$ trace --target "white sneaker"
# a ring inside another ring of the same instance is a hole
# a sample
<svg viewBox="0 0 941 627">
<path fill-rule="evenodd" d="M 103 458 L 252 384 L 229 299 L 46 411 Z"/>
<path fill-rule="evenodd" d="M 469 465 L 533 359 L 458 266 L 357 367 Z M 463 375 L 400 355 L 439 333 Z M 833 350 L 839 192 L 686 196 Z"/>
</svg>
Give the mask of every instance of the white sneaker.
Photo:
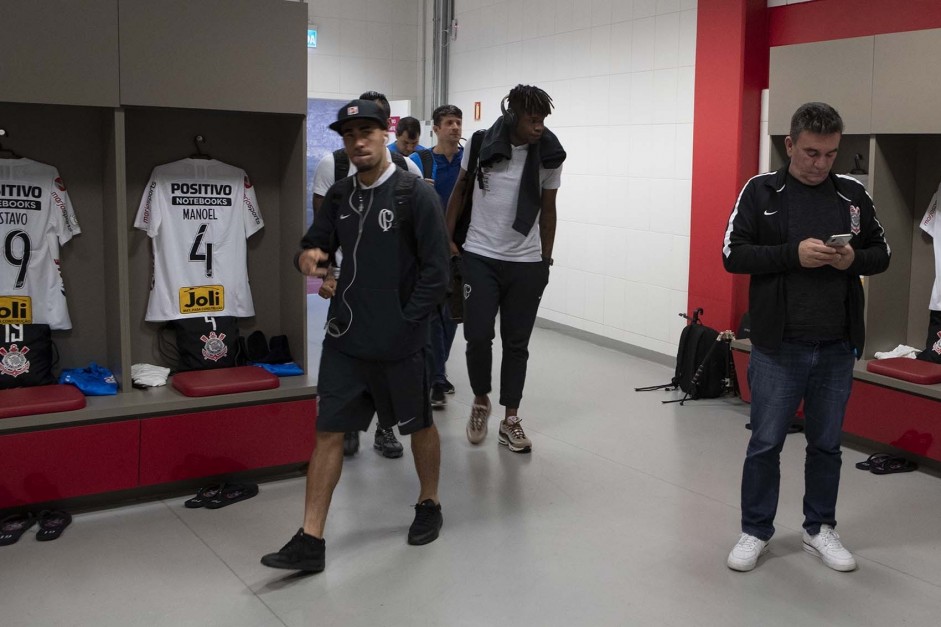
<svg viewBox="0 0 941 627">
<path fill-rule="evenodd" d="M 746 572 L 754 569 L 757 564 L 758 558 L 768 550 L 768 542 L 748 534 L 742 533 L 737 543 L 733 548 L 728 557 L 727 564 L 730 569 L 742 572 Z"/>
<path fill-rule="evenodd" d="M 853 556 L 842 544 L 838 534 L 830 525 L 821 525 L 818 535 L 810 536 L 805 529 L 803 536 L 803 547 L 805 551 L 820 558 L 827 567 L 842 572 L 854 571 L 858 566 Z"/>
<path fill-rule="evenodd" d="M 529 453 L 532 449 L 532 442 L 526 435 L 522 427 L 520 418 L 518 416 L 502 420 L 499 425 L 499 443 L 508 447 L 510 451 L 518 453 Z"/>
<path fill-rule="evenodd" d="M 874 353 L 874 357 L 877 359 L 883 359 L 903 357 L 915 359 L 920 350 L 906 345 L 899 345 L 891 351 L 879 352 Z"/>
<path fill-rule="evenodd" d="M 486 405 L 473 404 L 468 422 L 466 428 L 466 434 L 469 441 L 473 444 L 480 444 L 486 437 L 488 430 L 488 425 L 487 423 L 491 410 L 489 399 Z"/>
</svg>

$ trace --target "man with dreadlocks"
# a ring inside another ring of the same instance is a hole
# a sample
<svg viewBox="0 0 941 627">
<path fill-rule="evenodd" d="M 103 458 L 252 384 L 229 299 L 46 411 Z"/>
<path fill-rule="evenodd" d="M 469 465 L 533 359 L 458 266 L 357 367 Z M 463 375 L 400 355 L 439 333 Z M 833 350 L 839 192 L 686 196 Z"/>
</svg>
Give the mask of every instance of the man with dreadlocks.
<svg viewBox="0 0 941 627">
<path fill-rule="evenodd" d="M 499 403 L 505 407 L 505 416 L 499 425 L 499 443 L 518 453 L 531 452 L 532 443 L 523 430 L 518 411 L 522 397 L 528 358 L 528 346 L 542 293 L 548 282 L 556 225 L 556 197 L 561 179 L 561 167 L 566 154 L 556 136 L 543 125 L 553 106 L 551 97 L 537 86 L 517 85 L 501 103 L 502 116 L 487 130 L 476 132 L 463 156 L 460 173 L 448 204 L 447 221 L 453 255 L 463 254 L 464 331 L 469 379 L 475 397 L 465 432 L 471 444 L 479 444 L 487 436 L 491 386 L 492 350 L 496 316 L 500 313 L 502 356 Z"/>
</svg>

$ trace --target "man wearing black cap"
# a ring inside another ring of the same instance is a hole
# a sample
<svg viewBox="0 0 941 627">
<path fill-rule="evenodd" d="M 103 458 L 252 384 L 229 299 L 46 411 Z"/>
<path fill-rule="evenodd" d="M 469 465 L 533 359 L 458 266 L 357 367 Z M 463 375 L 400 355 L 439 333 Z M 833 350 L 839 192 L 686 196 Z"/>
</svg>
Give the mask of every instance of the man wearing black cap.
<svg viewBox="0 0 941 627">
<path fill-rule="evenodd" d="M 343 137 L 345 148 L 358 173 L 337 182 L 329 189 L 294 261 L 304 275 L 324 277 L 338 247 L 345 251 L 336 293 L 329 312 L 318 381 L 317 443 L 308 468 L 304 525 L 279 552 L 263 556 L 262 563 L 270 567 L 311 572 L 323 571 L 325 550 L 323 532 L 331 498 L 342 469 L 344 432 L 367 429 L 375 412 L 382 427 L 398 426 L 401 435 L 409 435 L 420 486 L 415 518 L 408 532 L 408 544 L 420 545 L 435 541 L 443 522 L 437 493 L 440 458 L 439 434 L 432 420 L 424 352 L 428 331 L 428 317 L 446 293 L 449 270 L 448 244 L 440 204 L 434 191 L 417 177 L 397 168 L 388 161 L 386 146 L 387 117 L 374 102 L 355 99 L 339 110 L 337 121 L 329 126 Z"/>
</svg>

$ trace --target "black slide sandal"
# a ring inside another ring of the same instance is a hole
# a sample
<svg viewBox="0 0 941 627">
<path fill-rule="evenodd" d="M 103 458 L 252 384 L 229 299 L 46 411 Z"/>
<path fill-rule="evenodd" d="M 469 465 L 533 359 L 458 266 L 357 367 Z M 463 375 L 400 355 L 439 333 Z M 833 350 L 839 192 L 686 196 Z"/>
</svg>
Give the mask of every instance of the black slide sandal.
<svg viewBox="0 0 941 627">
<path fill-rule="evenodd" d="M 918 468 L 917 464 L 901 457 L 895 456 L 887 456 L 889 457 L 880 463 L 871 466 L 870 471 L 874 474 L 880 475 L 910 472 Z"/>
<path fill-rule="evenodd" d="M 884 463 L 888 459 L 892 457 L 891 455 L 884 453 L 876 453 L 869 456 L 866 461 L 857 462 L 854 466 L 858 469 L 867 471 Z"/>
<path fill-rule="evenodd" d="M 15 544 L 19 539 L 36 521 L 35 517 L 30 513 L 12 515 L 0 520 L 0 546 L 5 546 Z"/>
<path fill-rule="evenodd" d="M 216 497 L 222 492 L 226 484 L 220 483 L 201 488 L 193 498 L 191 498 L 184 502 L 184 507 L 189 508 L 199 508 L 203 507 L 212 499 Z"/>
<path fill-rule="evenodd" d="M 204 506 L 208 509 L 218 509 L 253 497 L 258 494 L 259 489 L 257 484 L 249 483 L 245 484 L 233 484 L 227 485 L 221 493 L 208 501 Z"/>
<path fill-rule="evenodd" d="M 72 521 L 72 516 L 67 512 L 60 510 L 45 510 L 39 514 L 39 530 L 36 535 L 37 541 L 50 541 L 58 538 Z"/>
</svg>

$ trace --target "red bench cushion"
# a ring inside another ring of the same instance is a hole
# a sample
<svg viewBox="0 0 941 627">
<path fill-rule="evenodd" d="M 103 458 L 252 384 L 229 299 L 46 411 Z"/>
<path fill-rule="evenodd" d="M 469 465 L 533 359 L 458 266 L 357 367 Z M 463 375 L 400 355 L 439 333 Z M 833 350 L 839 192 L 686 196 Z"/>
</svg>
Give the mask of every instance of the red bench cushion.
<svg viewBox="0 0 941 627">
<path fill-rule="evenodd" d="M 261 368 L 253 366 L 236 367 L 207 370 L 191 371 L 175 374 L 171 380 L 173 387 L 186 396 L 197 397 L 255 391 L 276 388 L 280 385 L 278 377 Z"/>
<path fill-rule="evenodd" d="M 924 385 L 931 385 L 941 382 L 941 365 L 929 362 L 907 358 L 890 358 L 882 360 L 872 360 L 867 363 L 867 371 L 874 373 Z"/>
<path fill-rule="evenodd" d="M 84 408 L 86 404 L 85 396 L 74 385 L 60 384 L 26 387 L 0 390 L 0 419 L 11 417 L 75 410 Z"/>
</svg>

